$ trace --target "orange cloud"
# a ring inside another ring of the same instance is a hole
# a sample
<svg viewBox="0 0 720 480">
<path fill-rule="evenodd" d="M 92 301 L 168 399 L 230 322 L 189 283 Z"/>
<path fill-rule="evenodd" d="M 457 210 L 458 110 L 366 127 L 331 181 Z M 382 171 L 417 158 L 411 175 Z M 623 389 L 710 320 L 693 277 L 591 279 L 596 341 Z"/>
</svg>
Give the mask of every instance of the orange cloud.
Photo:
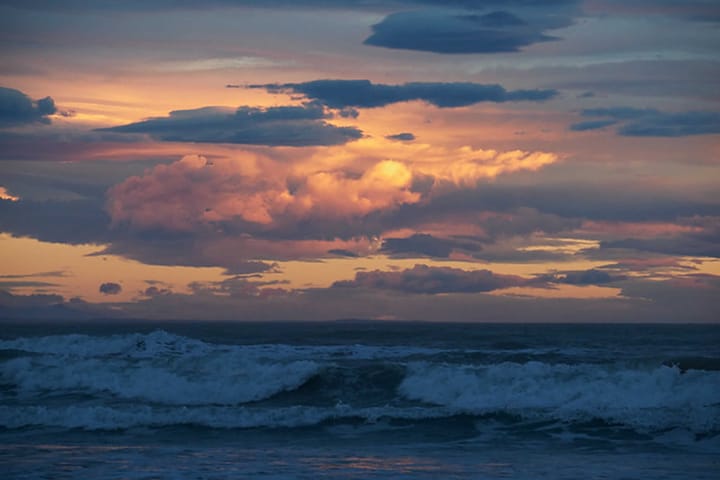
<svg viewBox="0 0 720 480">
<path fill-rule="evenodd" d="M 415 204 L 425 200 L 438 189 L 475 187 L 480 180 L 520 170 L 536 170 L 557 160 L 557 156 L 550 153 L 514 151 L 504 153 L 467 147 L 451 149 L 421 144 L 406 145 L 382 139 L 364 139 L 341 147 L 298 149 L 295 158 L 274 158 L 246 151 L 236 151 L 234 155 L 209 160 L 201 155 L 189 155 L 171 164 L 157 166 L 140 176 L 131 177 L 108 191 L 108 210 L 115 225 L 125 224 L 142 229 L 158 228 L 188 232 L 223 222 L 238 222 L 250 225 L 253 232 L 268 231 L 308 220 L 339 220 L 360 219 L 374 212 L 391 210 L 407 204 Z M 430 179 L 431 185 L 422 192 L 412 189 L 416 179 Z"/>
<path fill-rule="evenodd" d="M 698 226 L 684 225 L 668 222 L 633 222 L 593 221 L 589 220 L 583 222 L 580 232 L 598 235 L 629 236 L 643 238 L 652 238 L 658 236 L 701 232 L 702 228 Z"/>
<path fill-rule="evenodd" d="M 0 200 L 6 200 L 14 202 L 18 201 L 21 199 L 17 196 L 13 195 L 4 187 L 0 186 Z"/>
<path fill-rule="evenodd" d="M 320 150 L 307 161 L 299 163 L 294 170 L 299 175 L 316 168 L 343 168 L 352 170 L 361 166 L 366 168 L 380 160 L 390 160 L 405 164 L 414 175 L 420 174 L 433 177 L 436 181 L 449 182 L 460 187 L 471 187 L 476 185 L 479 180 L 492 179 L 502 174 L 525 170 L 535 171 L 558 160 L 558 156 L 554 153 L 540 152 L 530 152 L 519 150 L 501 152 L 491 149 L 477 149 L 470 146 L 463 146 L 453 148 L 414 142 L 410 143 L 397 142 L 382 138 L 364 138 L 339 147 Z"/>
</svg>

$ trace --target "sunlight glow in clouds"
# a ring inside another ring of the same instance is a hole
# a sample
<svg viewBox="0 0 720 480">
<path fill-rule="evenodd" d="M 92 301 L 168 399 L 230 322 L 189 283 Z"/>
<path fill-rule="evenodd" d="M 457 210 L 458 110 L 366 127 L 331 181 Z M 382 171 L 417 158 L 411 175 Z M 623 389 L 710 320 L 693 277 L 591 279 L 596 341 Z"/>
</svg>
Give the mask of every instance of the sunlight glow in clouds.
<svg viewBox="0 0 720 480">
<path fill-rule="evenodd" d="M 239 153 L 233 158 L 221 158 L 210 161 L 199 155 L 186 156 L 170 165 L 159 165 L 142 175 L 130 178 L 108 191 L 108 209 L 114 224 L 126 223 L 140 229 L 160 228 L 178 231 L 191 231 L 201 225 L 237 220 L 263 225 L 270 229 L 276 224 L 301 221 L 308 218 L 341 218 L 362 217 L 376 211 L 394 209 L 401 205 L 418 203 L 433 192 L 413 191 L 413 180 L 420 176 L 431 177 L 435 188 L 448 184 L 453 188 L 473 188 L 481 179 L 492 179 L 501 174 L 521 170 L 536 170 L 557 160 L 557 156 L 549 153 L 516 151 L 500 153 L 492 150 L 476 150 L 469 147 L 450 149 L 425 145 L 405 145 L 385 140 L 365 139 L 350 149 L 321 150 L 314 157 L 328 155 L 322 163 L 329 166 L 318 170 L 317 164 L 300 159 L 294 168 L 258 154 Z M 390 159 L 381 159 L 380 154 L 388 155 Z M 364 165 L 363 170 L 357 171 L 357 165 Z M 328 165 L 337 162 L 334 169 Z"/>
<path fill-rule="evenodd" d="M 720 117 L 717 7 L 708 1 L 650 1 L 538 0 L 186 1 L 0 1 L 0 46 L 4 55 L 0 76 L 0 257 L 0 317 L 108 312 L 144 318 L 200 317 L 258 319 L 406 318 L 475 320 L 589 318 L 598 321 L 717 321 L 720 293 Z M 94 303 L 79 307 L 75 296 Z"/>
<path fill-rule="evenodd" d="M 19 201 L 21 199 L 17 196 L 13 195 L 4 187 L 0 186 L 0 200 L 5 200 L 15 202 Z"/>
</svg>

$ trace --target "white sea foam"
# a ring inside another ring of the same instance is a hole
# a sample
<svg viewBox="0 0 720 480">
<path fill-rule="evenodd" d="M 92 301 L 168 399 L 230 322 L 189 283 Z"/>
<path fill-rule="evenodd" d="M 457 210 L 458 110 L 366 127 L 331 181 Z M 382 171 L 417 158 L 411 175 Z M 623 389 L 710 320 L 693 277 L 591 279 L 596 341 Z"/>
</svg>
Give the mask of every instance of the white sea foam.
<svg viewBox="0 0 720 480">
<path fill-rule="evenodd" d="M 319 363 L 308 360 L 275 359 L 240 347 L 216 346 L 162 332 L 156 332 L 148 335 L 131 335 L 100 338 L 78 335 L 32 339 L 20 339 L 4 343 L 1 347 L 26 350 L 37 354 L 11 359 L 0 364 L 0 379 L 3 383 L 15 385 L 21 396 L 80 394 L 105 396 L 174 405 L 237 404 L 264 399 L 285 390 L 296 389 L 323 368 Z"/>
<path fill-rule="evenodd" d="M 382 417 L 424 419 L 466 414 L 477 415 L 509 413 L 525 417 L 575 422 L 597 418 L 651 431 L 679 428 L 699 433 L 720 431 L 720 371 L 683 369 L 669 366 L 642 367 L 625 364 L 555 364 L 539 362 L 466 365 L 437 363 L 447 350 L 401 346 L 230 345 L 209 343 L 161 331 L 149 333 L 106 336 L 70 335 L 28 338 L 0 341 L 0 349 L 25 351 L 0 362 L 0 384 L 5 390 L 2 425 L 9 426 L 24 421 L 90 428 L 124 428 L 128 425 L 149 425 L 175 423 L 196 423 L 213 427 L 282 426 L 314 424 L 338 415 L 358 417 L 373 422 Z M 321 377 L 322 392 L 310 388 L 279 400 L 284 407 L 271 410 L 245 409 L 245 404 L 268 399 L 282 392 L 297 390 L 315 376 Z M 394 374 L 359 375 L 367 365 L 371 359 L 381 373 L 387 366 Z M 328 398 L 355 402 L 355 406 L 324 407 Z M 390 405 L 377 408 L 377 394 Z M 410 408 L 411 401 L 425 402 L 424 406 Z M 462 358 L 463 350 L 453 350 L 453 358 Z M 235 413 L 224 413 L 223 406 L 233 406 Z M 336 375 L 348 375 L 340 382 Z"/>
<path fill-rule="evenodd" d="M 683 373 L 676 367 L 663 366 L 647 370 L 615 366 L 587 364 L 571 365 L 530 362 L 522 364 L 509 362 L 483 366 L 442 365 L 423 362 L 410 364 L 408 374 L 399 387 L 399 391 L 405 397 L 451 408 L 459 412 L 475 414 L 506 412 L 532 417 L 550 418 L 572 421 L 597 418 L 649 430 L 684 427 L 696 432 L 717 431 L 720 427 L 720 372 L 690 371 Z"/>
</svg>

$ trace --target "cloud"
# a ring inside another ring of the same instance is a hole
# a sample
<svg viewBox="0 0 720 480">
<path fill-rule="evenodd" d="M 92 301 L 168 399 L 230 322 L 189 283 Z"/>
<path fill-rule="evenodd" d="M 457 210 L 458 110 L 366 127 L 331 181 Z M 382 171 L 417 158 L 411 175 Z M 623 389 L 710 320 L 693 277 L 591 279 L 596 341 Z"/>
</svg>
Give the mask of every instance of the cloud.
<svg viewBox="0 0 720 480">
<path fill-rule="evenodd" d="M 141 175 L 128 178 L 107 192 L 107 211 L 112 220 L 109 244 L 103 253 L 119 254 L 149 263 L 195 265 L 220 265 L 232 273 L 247 272 L 247 261 L 321 258 L 334 255 L 364 256 L 382 250 L 394 256 L 420 255 L 446 257 L 454 251 L 475 256 L 485 241 L 495 241 L 490 235 L 482 234 L 473 238 L 453 238 L 458 231 L 445 231 L 448 224 L 464 226 L 478 223 L 478 218 L 467 216 L 467 212 L 485 210 L 482 205 L 469 206 L 454 203 L 446 208 L 436 208 L 434 203 L 454 191 L 474 190 L 480 182 L 508 172 L 538 169 L 555 161 L 555 155 L 538 152 L 501 152 L 468 148 L 451 149 L 421 144 L 393 142 L 379 138 L 362 140 L 343 147 L 305 151 L 305 157 L 293 155 L 293 162 L 249 152 L 238 152 L 232 157 L 215 158 L 211 161 L 194 154 L 167 165 L 158 165 Z M 534 232 L 546 221 L 553 232 L 575 222 L 542 215 L 519 212 L 514 228 Z M 435 226 L 425 230 L 427 222 L 435 222 Z M 263 263 L 260 272 L 273 267 Z M 483 182 L 481 191 L 492 185 Z"/>
<path fill-rule="evenodd" d="M 679 236 L 675 237 L 663 237 L 651 239 L 646 239 L 630 238 L 621 240 L 605 241 L 601 242 L 600 249 L 627 249 L 657 253 L 661 253 L 674 255 L 695 256 L 703 256 L 720 258 L 720 243 L 704 241 L 695 237 L 687 236 Z"/>
<path fill-rule="evenodd" d="M 387 16 L 379 23 L 372 26 L 373 33 L 363 42 L 367 45 L 389 48 L 430 52 L 444 54 L 484 54 L 510 52 L 517 52 L 522 48 L 537 43 L 557 39 L 544 33 L 549 27 L 536 19 L 523 19 L 507 11 L 494 11 L 486 14 L 460 13 L 450 11 L 420 10 L 394 13 Z M 571 23 L 569 19 L 562 26 Z M 561 25 L 551 25 L 555 28 Z"/>
<path fill-rule="evenodd" d="M 616 240 L 603 241 L 600 245 L 602 249 L 631 249 L 641 251 L 674 255 L 715 257 L 720 259 L 720 216 L 694 216 L 689 218 L 683 218 L 676 220 L 679 225 L 692 228 L 683 229 L 679 228 L 677 234 L 661 234 L 648 238 L 627 238 Z"/>
<path fill-rule="evenodd" d="M 99 287 L 99 292 L 105 295 L 116 295 L 122 293 L 122 287 L 119 283 L 108 282 L 102 283 Z"/>
<path fill-rule="evenodd" d="M 585 179 L 578 175 L 571 181 L 547 181 L 547 176 L 537 180 L 528 177 L 529 182 L 513 183 L 510 178 L 505 182 L 501 176 L 496 182 L 483 184 L 482 188 L 449 190 L 435 196 L 429 205 L 405 205 L 398 215 L 417 223 L 431 218 L 446 217 L 452 215 L 468 215 L 474 212 L 485 211 L 508 213 L 518 209 L 528 209 L 519 214 L 527 220 L 519 222 L 523 228 L 515 229 L 516 222 L 502 217 L 482 221 L 485 228 L 499 233 L 533 229 L 533 225 L 545 225 L 553 218 L 561 223 L 552 222 L 560 229 L 565 221 L 576 222 L 580 219 L 637 222 L 660 221 L 674 221 L 678 218 L 696 215 L 720 215 L 720 203 L 713 197 L 692 196 L 674 191 L 661 190 L 651 185 L 643 185 L 631 180 L 597 183 L 585 172 Z M 544 220 L 534 221 L 530 210 L 536 210 L 541 215 L 554 215 Z M 555 169 L 547 175 L 559 175 Z"/>
<path fill-rule="evenodd" d="M 107 228 L 110 224 L 110 218 L 103 209 L 102 200 L 94 199 L 89 199 L 66 201 L 39 201 L 21 200 L 16 202 L 0 201 L 0 231 L 9 232 L 16 236 L 28 236 L 46 241 L 75 244 L 90 243 L 102 243 L 110 240 L 110 235 Z"/>
<path fill-rule="evenodd" d="M 67 277 L 67 272 L 60 270 L 56 271 L 39 272 L 28 274 L 6 274 L 0 275 L 0 279 L 24 279 L 28 278 L 49 277 Z"/>
<path fill-rule="evenodd" d="M 565 284 L 582 286 L 585 285 L 600 285 L 627 279 L 622 275 L 615 275 L 603 270 L 595 269 L 575 271 L 569 271 L 558 274 L 540 275 L 534 280 L 541 282 L 561 283 Z"/>
<path fill-rule="evenodd" d="M 390 237 L 383 240 L 381 251 L 397 256 L 400 255 L 406 255 L 415 256 L 419 255 L 432 257 L 445 258 L 449 257 L 454 250 L 462 250 L 476 252 L 482 249 L 478 243 L 467 240 L 440 238 L 427 234 L 417 233 L 405 238 L 396 238 Z"/>
<path fill-rule="evenodd" d="M 23 307 L 35 307 L 52 306 L 63 302 L 63 297 L 55 294 L 43 294 L 21 295 L 14 295 L 4 290 L 0 289 L 0 308 L 5 307 L 10 307 L 14 308 Z"/>
<path fill-rule="evenodd" d="M 586 109 L 580 113 L 585 117 L 609 117 L 604 119 L 592 120 L 576 123 L 570 126 L 571 131 L 584 131 L 604 128 L 612 125 L 619 124 L 617 134 L 624 136 L 651 137 L 678 137 L 695 135 L 716 134 L 720 133 L 720 112 L 706 111 L 664 112 L 653 109 L 641 109 L 626 107 Z"/>
<path fill-rule="evenodd" d="M 619 121 L 612 119 L 607 119 L 605 120 L 593 120 L 575 123 L 570 126 L 570 130 L 575 131 L 584 131 L 600 129 L 617 124 Z"/>
<path fill-rule="evenodd" d="M 405 132 L 397 134 L 385 136 L 385 138 L 390 140 L 405 141 L 412 141 L 416 138 L 414 134 L 406 132 Z"/>
<path fill-rule="evenodd" d="M 154 285 L 147 288 L 143 291 L 143 294 L 148 297 L 155 297 L 160 296 L 169 295 L 173 293 L 171 289 L 162 287 L 154 286 Z"/>
<path fill-rule="evenodd" d="M 334 109 L 341 109 L 349 107 L 366 108 L 382 107 L 395 103 L 420 100 L 440 108 L 449 108 L 467 106 L 483 102 L 496 102 L 533 101 L 538 102 L 548 100 L 556 96 L 558 92 L 550 89 L 520 90 L 509 91 L 497 84 L 484 84 L 465 82 L 413 82 L 397 85 L 375 84 L 368 80 L 345 80 L 324 79 L 300 83 L 270 84 L 249 85 L 249 88 L 264 89 L 272 93 L 285 93 L 298 94 Z"/>
<path fill-rule="evenodd" d="M 4 187 L 0 186 L 0 200 L 3 200 L 12 202 L 16 202 L 20 200 L 21 199 L 17 196 L 13 195 Z"/>
<path fill-rule="evenodd" d="M 278 286 L 290 283 L 286 280 L 272 280 L 266 281 L 258 280 L 254 281 L 242 276 L 236 276 L 220 281 L 214 282 L 192 283 L 190 287 L 196 295 L 207 296 L 226 296 L 238 298 L 259 298 L 285 296 L 293 295 L 291 292 Z"/>
<path fill-rule="evenodd" d="M 57 112 L 54 101 L 51 97 L 47 97 L 37 100 L 32 100 L 25 94 L 18 90 L 10 88 L 0 87 L 0 128 L 4 128 L 13 127 L 36 123 L 47 124 L 51 123 L 49 116 Z"/>
<path fill-rule="evenodd" d="M 173 111 L 166 117 L 159 117 L 129 124 L 99 130 L 111 132 L 145 134 L 158 140 L 176 142 L 222 143 L 277 146 L 339 145 L 362 137 L 362 132 L 354 127 L 339 127 L 326 122 L 330 116 L 320 105 L 306 104 L 302 106 L 288 106 L 263 108 L 241 107 L 234 111 L 219 107 L 205 107 L 197 109 Z"/>
<path fill-rule="evenodd" d="M 411 191 L 412 172 L 404 163 L 388 160 L 377 162 L 356 177 L 341 171 L 314 171 L 297 180 L 292 187 L 288 185 L 290 171 L 274 171 L 283 167 L 265 158 L 248 155 L 244 158 L 215 160 L 211 166 L 203 156 L 187 156 L 171 165 L 159 165 L 141 177 L 131 177 L 108 191 L 108 209 L 115 225 L 125 223 L 133 227 L 142 229 L 161 228 L 178 231 L 202 230 L 202 226 L 232 221 L 245 230 L 256 231 L 270 230 L 286 223 L 315 217 L 335 219 L 363 216 L 378 210 L 392 208 L 403 203 L 413 203 L 420 200 L 420 194 Z"/>
<path fill-rule="evenodd" d="M 357 272 L 354 280 L 340 281 L 334 283 L 332 288 L 366 288 L 398 291 L 406 293 L 425 294 L 452 293 L 469 293 L 486 292 L 514 286 L 518 286 L 527 283 L 525 279 L 516 276 L 496 274 L 488 270 L 479 270 L 469 271 L 448 267 L 431 267 L 426 265 L 418 264 L 412 268 L 400 271 L 383 271 Z"/>
<path fill-rule="evenodd" d="M 107 208 L 115 227 L 125 225 L 139 230 L 161 229 L 180 232 L 196 232 L 221 227 L 240 232 L 268 235 L 274 232 L 297 232 L 316 226 L 315 235 L 331 236 L 337 222 L 350 237 L 349 227 L 357 228 L 355 235 L 367 234 L 360 224 L 352 222 L 377 214 L 385 215 L 401 206 L 423 202 L 436 190 L 474 187 L 480 179 L 491 179 L 501 174 L 522 170 L 536 170 L 557 160 L 555 155 L 542 152 L 476 150 L 469 147 L 454 149 L 373 139 L 331 151 L 325 150 L 307 159 L 286 164 L 261 155 L 245 152 L 234 158 L 218 158 L 210 162 L 203 157 L 191 155 L 169 165 L 158 165 L 141 176 L 130 177 L 109 190 Z M 417 180 L 427 178 L 431 180 L 423 191 L 417 188 Z"/>
<path fill-rule="evenodd" d="M 487 237 L 493 239 L 504 236 L 528 235 L 536 233 L 556 234 L 565 231 L 570 231 L 580 227 L 581 223 L 580 219 L 569 218 L 547 213 L 543 213 L 533 208 L 527 207 L 521 207 L 504 212 L 488 213 L 477 222 L 482 228 Z"/>
<path fill-rule="evenodd" d="M 343 249 L 331 249 L 327 252 L 330 254 L 342 257 L 353 258 L 357 258 L 360 256 L 355 252 L 353 252 L 349 250 Z"/>
</svg>

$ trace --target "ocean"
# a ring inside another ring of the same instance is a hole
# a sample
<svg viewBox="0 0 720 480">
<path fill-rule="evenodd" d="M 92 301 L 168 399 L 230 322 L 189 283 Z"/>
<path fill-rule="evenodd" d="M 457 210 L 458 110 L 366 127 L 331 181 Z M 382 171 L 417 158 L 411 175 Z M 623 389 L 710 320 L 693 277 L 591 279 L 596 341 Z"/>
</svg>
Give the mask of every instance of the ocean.
<svg viewBox="0 0 720 480">
<path fill-rule="evenodd" d="M 379 479 L 717 479 L 720 475 L 720 326 L 685 325 L 475 324 L 341 321 L 320 323 L 116 322 L 99 321 L 79 323 L 0 323 L 0 471 L 3 479 Z"/>
</svg>

